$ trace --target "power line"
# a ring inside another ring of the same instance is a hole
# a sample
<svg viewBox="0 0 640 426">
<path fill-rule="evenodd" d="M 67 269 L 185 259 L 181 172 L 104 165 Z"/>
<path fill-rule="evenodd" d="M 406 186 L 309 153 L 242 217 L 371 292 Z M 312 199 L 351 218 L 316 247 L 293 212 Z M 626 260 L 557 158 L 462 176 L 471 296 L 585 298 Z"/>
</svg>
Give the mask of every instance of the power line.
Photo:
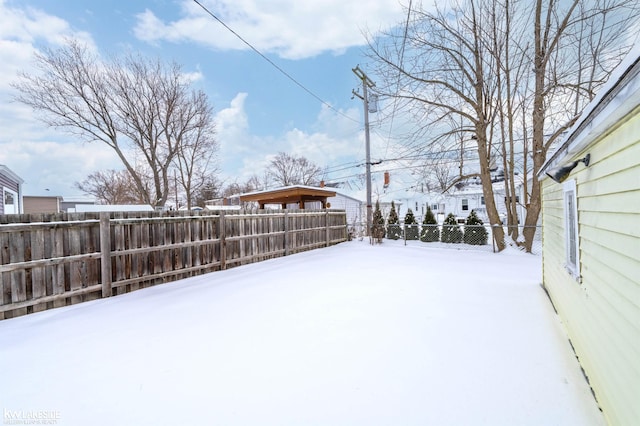
<svg viewBox="0 0 640 426">
<path fill-rule="evenodd" d="M 365 163 L 360 161 L 360 162 L 356 161 L 352 162 L 325 168 L 323 171 L 326 173 L 333 173 L 345 170 L 349 170 L 357 167 L 361 167 L 365 165 Z"/>
<path fill-rule="evenodd" d="M 317 95 L 297 80 L 282 68 L 270 59 L 230 27 L 217 16 L 203 5 L 197 0 L 192 0 L 208 14 L 217 21 L 252 50 L 266 61 L 295 84 L 317 100 L 335 112 L 357 123 L 358 121 L 340 111 L 324 100 Z"/>
</svg>

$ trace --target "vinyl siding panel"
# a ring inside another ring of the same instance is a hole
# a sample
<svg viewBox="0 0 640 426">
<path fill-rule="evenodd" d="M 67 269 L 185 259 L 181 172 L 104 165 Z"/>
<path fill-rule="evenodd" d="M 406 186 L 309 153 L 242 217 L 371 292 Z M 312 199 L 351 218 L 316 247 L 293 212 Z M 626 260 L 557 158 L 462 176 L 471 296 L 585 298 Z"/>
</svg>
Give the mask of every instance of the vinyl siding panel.
<svg viewBox="0 0 640 426">
<path fill-rule="evenodd" d="M 607 286 L 593 287 L 587 295 L 594 299 L 593 304 L 601 309 L 603 313 L 607 313 L 602 320 L 608 323 L 612 330 L 611 335 L 612 339 L 622 343 L 622 348 L 627 344 L 630 350 L 624 353 L 632 359 L 640 359 L 640 342 L 637 338 L 639 330 L 637 318 L 634 318 L 634 312 L 637 312 L 638 306 L 632 303 L 614 288 Z M 600 277 L 596 276 L 593 278 L 615 278 L 615 273 L 611 273 L 608 277 Z M 636 365 L 632 366 L 636 373 L 640 373 L 640 368 Z M 619 277 L 622 281 L 626 278 Z"/>
<path fill-rule="evenodd" d="M 19 183 L 15 181 L 8 176 L 7 177 L 4 173 L 0 173 L 0 187 L 5 187 L 15 192 L 19 192 Z"/>
<path fill-rule="evenodd" d="M 588 151 L 591 155 L 590 167 L 578 166 L 572 173 L 569 179 L 576 179 L 579 228 L 581 282 L 576 281 L 565 269 L 563 187 L 548 179 L 542 180 L 543 202 L 543 281 L 562 319 L 607 420 L 613 425 L 640 425 L 640 323 L 640 186 L 640 116 L 637 111 L 590 145 L 588 149 L 568 161 L 584 156 Z"/>
<path fill-rule="evenodd" d="M 23 198 L 24 208 L 24 212 L 28 214 L 47 213 L 57 213 L 60 211 L 59 206 L 60 205 L 58 197 L 38 197 L 26 196 Z"/>
<path fill-rule="evenodd" d="M 607 231 L 601 231 L 594 228 L 585 228 L 581 232 L 581 244 L 582 248 L 581 253 L 584 257 L 582 264 L 582 274 L 585 279 L 588 278 L 591 271 L 595 271 L 601 274 L 610 273 L 616 273 L 615 277 L 618 279 L 624 278 L 631 281 L 637 281 L 638 275 L 633 273 L 637 263 L 636 253 L 632 250 L 623 250 L 634 241 L 633 237 Z"/>
<path fill-rule="evenodd" d="M 634 221 L 638 221 L 637 214 L 614 212 L 610 212 L 606 216 L 597 211 L 586 211 L 582 213 L 583 225 L 586 227 L 594 227 L 604 232 L 605 231 L 625 236 L 629 236 L 635 238 L 640 238 L 640 226 L 629 226 L 628 224 Z M 632 255 L 634 253 L 627 253 L 628 255 Z"/>
</svg>

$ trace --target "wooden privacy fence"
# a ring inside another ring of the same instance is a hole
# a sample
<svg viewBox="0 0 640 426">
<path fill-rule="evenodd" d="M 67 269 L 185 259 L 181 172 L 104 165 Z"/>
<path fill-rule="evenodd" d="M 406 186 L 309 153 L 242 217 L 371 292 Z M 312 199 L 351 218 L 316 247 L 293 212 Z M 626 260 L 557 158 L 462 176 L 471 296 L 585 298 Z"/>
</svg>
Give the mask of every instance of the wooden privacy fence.
<svg viewBox="0 0 640 426">
<path fill-rule="evenodd" d="M 43 310 L 120 294 L 187 277 L 336 244 L 347 240 L 346 215 L 344 211 L 333 210 L 254 211 L 231 211 L 185 213 L 179 212 L 87 213 L 45 215 L 0 215 L 0 320 Z"/>
</svg>

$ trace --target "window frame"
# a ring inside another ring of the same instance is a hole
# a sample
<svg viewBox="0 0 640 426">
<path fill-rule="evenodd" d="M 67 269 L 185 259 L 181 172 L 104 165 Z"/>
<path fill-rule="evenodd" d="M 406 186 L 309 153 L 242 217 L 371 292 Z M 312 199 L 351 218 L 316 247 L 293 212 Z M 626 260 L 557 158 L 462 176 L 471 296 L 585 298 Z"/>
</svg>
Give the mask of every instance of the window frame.
<svg viewBox="0 0 640 426">
<path fill-rule="evenodd" d="M 576 181 L 573 179 L 563 183 L 564 228 L 565 228 L 564 236 L 565 250 L 565 268 L 573 278 L 580 282 L 580 258 L 579 235 L 579 227 L 577 201 L 577 188 Z"/>
<path fill-rule="evenodd" d="M 20 212 L 18 196 L 17 192 L 9 188 L 5 187 L 0 187 L 2 190 L 2 210 L 3 214 L 16 214 Z M 6 204 L 7 198 L 10 195 L 12 198 L 13 203 L 9 205 L 13 206 L 13 211 L 9 213 L 7 212 L 6 207 L 8 204 Z"/>
</svg>

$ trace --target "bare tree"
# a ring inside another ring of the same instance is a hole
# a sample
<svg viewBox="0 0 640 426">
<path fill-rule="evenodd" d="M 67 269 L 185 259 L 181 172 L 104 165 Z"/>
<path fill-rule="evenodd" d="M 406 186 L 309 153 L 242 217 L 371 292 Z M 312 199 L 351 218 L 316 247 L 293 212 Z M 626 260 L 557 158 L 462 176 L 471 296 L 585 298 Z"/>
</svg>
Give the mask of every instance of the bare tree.
<svg viewBox="0 0 640 426">
<path fill-rule="evenodd" d="M 218 148 L 217 140 L 213 138 L 215 131 L 213 128 L 213 121 L 210 116 L 211 110 L 203 111 L 202 116 L 198 119 L 202 121 L 201 125 L 197 127 L 195 131 L 185 135 L 185 139 L 178 150 L 174 162 L 176 169 L 176 186 L 180 186 L 184 192 L 186 199 L 186 203 L 187 209 L 191 209 L 194 203 L 194 198 L 202 192 L 203 188 L 211 183 L 211 176 L 215 171 L 215 166 L 213 160 Z"/>
<path fill-rule="evenodd" d="M 319 184 L 321 179 L 322 173 L 322 169 L 317 165 L 313 163 L 304 157 L 297 157 L 295 160 L 299 182 L 302 185 L 315 185 Z"/>
<path fill-rule="evenodd" d="M 433 13 L 420 8 L 408 11 L 409 18 L 401 30 L 370 40 L 370 53 L 378 65 L 379 91 L 397 100 L 412 113 L 419 124 L 409 145 L 418 148 L 425 135 L 458 133 L 459 137 L 450 139 L 462 145 L 469 139 L 474 140 L 478 157 L 478 173 L 481 179 L 488 217 L 495 230 L 496 242 L 500 250 L 505 247 L 497 206 L 490 172 L 493 164 L 501 164 L 505 171 L 505 189 L 509 224 L 519 223 L 516 211 L 516 173 L 529 178 L 524 180 L 526 213 L 524 233 L 526 248 L 530 251 L 541 206 L 540 189 L 537 176 L 553 143 L 574 123 L 582 109 L 628 50 L 623 34 L 638 21 L 638 2 L 630 0 L 595 0 L 587 4 L 578 0 L 559 2 L 552 0 L 536 0 L 534 9 L 528 2 L 513 0 L 462 0 L 447 10 L 437 9 Z M 451 130 L 449 122 L 459 123 Z M 439 138 L 430 137 L 431 144 Z M 460 180 L 468 178 L 461 173 Z"/>
<path fill-rule="evenodd" d="M 164 205 L 170 192 L 170 169 L 181 148 L 195 140 L 212 138 L 211 112 L 207 96 L 203 92 L 191 90 L 177 63 L 166 65 L 157 60 L 147 60 L 140 57 L 128 56 L 108 63 L 100 60 L 83 45 L 75 41 L 69 41 L 68 45 L 56 50 L 48 50 L 36 55 L 37 74 L 21 74 L 21 80 L 13 86 L 18 90 L 17 100 L 31 106 L 48 125 L 67 131 L 84 141 L 105 143 L 114 150 L 130 175 L 137 190 L 143 197 L 143 201 L 153 206 Z M 140 169 L 149 174 L 151 186 L 140 173 Z"/>
<path fill-rule="evenodd" d="M 462 5 L 455 6 L 451 11 L 431 13 L 421 10 L 412 11 L 413 20 L 402 34 L 389 33 L 370 44 L 372 55 L 379 65 L 378 70 L 385 83 L 377 85 L 388 95 L 402 100 L 421 124 L 416 133 L 423 134 L 439 127 L 441 132 L 459 135 L 453 140 L 464 141 L 474 137 L 487 212 L 491 224 L 500 224 L 500 218 L 495 203 L 490 171 L 494 150 L 492 146 L 492 132 L 496 109 L 494 101 L 496 82 L 493 64 L 487 62 L 487 47 L 483 42 L 484 31 L 482 26 L 487 10 L 476 7 L 474 0 Z M 497 228 L 497 241 L 503 241 L 501 228 Z M 450 121 L 461 124 L 452 130 L 449 126 Z"/>
<path fill-rule="evenodd" d="M 126 170 L 108 170 L 104 171 L 98 171 L 91 174 L 83 181 L 75 183 L 75 187 L 86 193 L 95 196 L 99 204 L 136 204 L 144 202 L 140 194 L 136 192 L 136 188 L 130 175 Z"/>
<path fill-rule="evenodd" d="M 192 201 L 194 205 L 199 206 L 205 208 L 207 201 L 213 200 L 222 196 L 222 184 L 215 176 L 211 175 L 204 179 L 204 182 L 199 187 L 197 191 L 192 194 Z"/>
<path fill-rule="evenodd" d="M 255 191 L 264 190 L 269 187 L 269 181 L 270 177 L 268 173 L 264 172 L 261 177 L 256 174 L 253 175 L 246 181 L 245 186 L 249 191 Z"/>
<path fill-rule="evenodd" d="M 267 172 L 275 184 L 283 186 L 296 185 L 314 185 L 318 184 L 322 175 L 322 169 L 318 166 L 308 160 L 304 157 L 297 157 L 281 152 L 271 161 Z"/>
<path fill-rule="evenodd" d="M 298 184 L 295 167 L 295 158 L 288 154 L 281 151 L 270 163 L 270 166 L 267 172 L 276 184 L 283 186 Z"/>
<path fill-rule="evenodd" d="M 640 9 L 640 4 L 634 0 L 594 0 L 587 8 L 583 2 L 575 0 L 563 11 L 551 0 L 536 0 L 534 20 L 534 38 L 532 59 L 534 72 L 533 103 L 531 112 L 532 150 L 531 185 L 524 231 L 526 247 L 530 250 L 541 207 L 541 198 L 538 174 L 546 160 L 547 154 L 553 145 L 578 119 L 583 107 L 594 97 L 597 90 L 604 82 L 630 49 L 624 33 L 637 26 Z"/>
</svg>

